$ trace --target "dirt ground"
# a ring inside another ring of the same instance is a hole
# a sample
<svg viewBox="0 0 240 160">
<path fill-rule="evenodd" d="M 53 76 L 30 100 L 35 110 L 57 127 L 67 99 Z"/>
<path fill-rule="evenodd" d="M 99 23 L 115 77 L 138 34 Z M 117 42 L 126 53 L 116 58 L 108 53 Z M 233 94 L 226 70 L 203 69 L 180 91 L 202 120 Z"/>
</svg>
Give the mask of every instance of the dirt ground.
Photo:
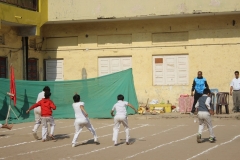
<svg viewBox="0 0 240 160">
<path fill-rule="evenodd" d="M 83 159 L 94 160 L 92 159 L 105 160 L 133 159 L 144 160 L 148 159 L 155 160 L 192 160 L 239 160 L 240 128 L 240 121 L 232 119 L 213 119 L 214 130 L 217 140 L 214 144 L 208 141 L 209 134 L 206 127 L 203 135 L 204 143 L 196 143 L 196 135 L 198 128 L 198 123 L 194 123 L 194 118 L 182 118 L 168 119 L 164 118 L 158 119 L 136 119 L 129 117 L 130 135 L 130 145 L 125 145 L 125 134 L 123 126 L 121 126 L 119 136 L 119 146 L 113 146 L 112 135 L 113 119 L 92 119 L 91 121 L 98 135 L 100 144 L 94 144 L 91 133 L 85 128 L 83 130 L 78 139 L 78 147 L 72 148 L 71 143 L 74 132 L 73 119 L 62 119 L 56 120 L 56 126 L 55 131 L 56 141 L 51 141 L 43 142 L 40 140 L 34 140 L 34 139 L 31 131 L 35 122 L 29 123 L 16 124 L 11 131 L 3 129 L 0 129 L 0 159 L 10 159 L 8 160 L 22 159 L 27 160 L 32 159 L 36 160 L 41 159 L 63 160 L 72 159 Z M 41 136 L 41 128 L 39 128 L 38 135 Z"/>
</svg>

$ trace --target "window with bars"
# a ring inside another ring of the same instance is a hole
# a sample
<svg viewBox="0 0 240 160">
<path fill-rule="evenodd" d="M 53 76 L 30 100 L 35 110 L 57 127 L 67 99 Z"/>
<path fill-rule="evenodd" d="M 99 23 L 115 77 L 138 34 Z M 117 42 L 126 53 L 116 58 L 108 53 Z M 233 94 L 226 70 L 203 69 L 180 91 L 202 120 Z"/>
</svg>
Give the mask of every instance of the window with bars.
<svg viewBox="0 0 240 160">
<path fill-rule="evenodd" d="M 5 57 L 0 57 L 0 78 L 7 78 L 7 58 Z"/>
<path fill-rule="evenodd" d="M 0 0 L 0 4 L 2 1 L 2 3 L 6 3 L 12 5 L 22 8 L 30 10 L 37 11 L 38 9 L 38 0 Z"/>
<path fill-rule="evenodd" d="M 34 58 L 29 58 L 28 61 L 28 80 L 38 81 L 39 80 L 38 75 L 38 59 Z"/>
</svg>

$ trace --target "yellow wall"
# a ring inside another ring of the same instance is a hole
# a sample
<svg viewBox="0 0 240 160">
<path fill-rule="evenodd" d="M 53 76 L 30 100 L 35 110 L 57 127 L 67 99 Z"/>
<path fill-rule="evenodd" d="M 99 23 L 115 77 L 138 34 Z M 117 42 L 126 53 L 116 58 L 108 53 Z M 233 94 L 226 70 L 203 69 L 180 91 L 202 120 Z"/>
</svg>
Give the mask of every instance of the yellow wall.
<svg viewBox="0 0 240 160">
<path fill-rule="evenodd" d="M 126 21 L 112 22 L 69 24 L 47 25 L 43 26 L 43 35 L 45 38 L 43 48 L 41 52 L 43 59 L 64 58 L 64 80 L 81 79 L 81 72 L 82 68 L 86 68 L 88 78 L 98 77 L 98 57 L 121 56 L 132 56 L 132 64 L 135 86 L 139 102 L 146 102 L 148 98 L 166 102 L 168 100 L 175 105 L 180 94 L 190 94 L 193 78 L 197 76 L 197 71 L 201 70 L 209 83 L 210 88 L 217 88 L 221 91 L 229 91 L 229 85 L 234 75 L 234 70 L 239 70 L 240 57 L 240 27 L 238 22 L 233 26 L 233 21 L 240 22 L 240 15 L 231 15 L 227 16 L 216 16 L 202 17 L 176 18 L 152 20 Z M 175 54 L 189 54 L 189 84 L 185 86 L 179 86 L 175 85 L 169 86 L 153 86 L 152 56 L 157 55 L 172 55 Z M 180 37 L 179 41 L 170 42 L 169 36 L 165 39 L 161 40 L 155 35 L 162 35 L 167 32 L 182 32 L 188 34 L 188 39 L 186 42 L 186 35 Z M 45 37 L 67 37 L 68 41 L 67 45 L 63 46 L 59 45 L 64 39 L 52 41 L 48 45 L 48 39 Z M 102 38 L 99 46 L 99 36 L 116 37 L 111 41 L 115 44 L 108 43 L 110 39 L 105 39 L 106 44 Z M 78 65 L 78 70 L 73 72 L 72 68 Z M 131 43 L 129 43 L 129 35 L 131 35 Z M 78 46 L 75 42 L 78 36 Z M 34 56 L 34 51 L 30 56 Z"/>
<path fill-rule="evenodd" d="M 8 65 L 12 64 L 15 69 L 15 78 L 18 79 L 22 79 L 23 77 L 23 63 L 22 48 L 21 37 L 17 36 L 17 32 L 16 28 L 7 26 L 2 26 L 2 28 L 0 30 L 0 35 L 3 35 L 5 40 L 5 44 L 4 45 L 0 44 L 0 56 L 3 57 L 7 57 L 8 61 Z"/>
<path fill-rule="evenodd" d="M 4 44 L 0 44 L 0 56 L 3 57 L 7 57 L 8 59 L 8 65 L 12 64 L 14 66 L 15 70 L 15 75 L 16 79 L 23 79 L 23 66 L 26 64 L 23 64 L 23 54 L 21 36 L 17 36 L 19 35 L 19 27 L 30 26 L 36 26 L 36 31 L 35 35 L 38 36 L 40 35 L 41 26 L 47 22 L 48 14 L 48 1 L 46 0 L 39 0 L 39 9 L 37 12 L 24 9 L 11 5 L 4 3 L 0 3 L 0 21 L 2 24 L 0 23 L 0 36 L 4 36 Z M 39 53 L 34 51 L 33 56 L 39 58 L 39 65 L 43 66 L 42 65 L 42 61 L 44 61 L 39 57 L 43 57 Z M 37 39 L 37 42 L 41 42 L 41 37 L 33 37 Z M 30 48 L 30 52 L 32 51 Z"/>
<path fill-rule="evenodd" d="M 99 18 L 126 19 L 131 18 L 145 18 L 150 17 L 152 18 L 157 17 L 176 16 L 180 16 L 198 14 L 212 14 L 223 13 L 227 12 L 231 13 L 235 12 L 236 13 L 240 11 L 240 5 L 239 0 L 230 0 L 232 1 L 224 0 L 205 0 L 201 1 L 185 0 L 140 0 L 120 0 L 122 1 L 114 0 L 89 0 L 85 1 L 75 0 L 68 1 L 68 3 L 64 0 L 49 0 L 48 3 L 49 7 L 48 10 L 49 14 L 48 18 L 50 22 L 63 21 L 95 21 Z"/>
<path fill-rule="evenodd" d="M 46 0 L 40 0 L 39 3 L 39 10 L 38 12 L 20 8 L 15 6 L 4 3 L 0 3 L 0 12 L 1 12 L 0 16 L 0 20 L 13 23 L 28 25 L 33 25 L 37 26 L 36 35 L 40 35 L 40 28 L 43 24 L 47 22 L 48 14 L 48 1 Z M 14 16 L 20 17 L 22 18 L 17 18 Z"/>
<path fill-rule="evenodd" d="M 132 64 L 134 80 L 137 95 L 139 102 L 146 103 L 147 98 L 166 102 L 168 100 L 175 105 L 180 94 L 190 94 L 191 87 L 193 78 L 196 77 L 198 69 L 203 71 L 203 75 L 208 81 L 210 88 L 217 88 L 221 91 L 229 91 L 229 86 L 230 82 L 234 76 L 234 71 L 239 70 L 240 58 L 240 23 L 240 15 L 230 15 L 226 16 L 214 16 L 164 19 L 152 20 L 122 21 L 108 22 L 101 22 L 70 24 L 50 24 L 42 26 L 42 35 L 44 39 L 42 48 L 38 50 L 29 49 L 29 57 L 39 59 L 39 71 L 43 69 L 43 59 L 64 58 L 64 80 L 82 79 L 82 68 L 86 68 L 88 78 L 98 77 L 98 57 L 123 56 L 132 56 Z M 152 56 L 157 55 L 172 55 L 175 54 L 189 54 L 189 84 L 185 86 L 179 86 L 175 85 L 169 86 L 153 86 Z M 8 33 L 9 27 L 5 26 L 0 31 L 0 33 L 4 32 L 8 36 L 6 38 L 8 42 L 16 42 L 11 44 L 16 49 L 21 47 L 21 43 L 20 37 L 17 37 L 13 26 Z M 17 71 L 16 79 L 22 79 L 22 52 L 20 51 L 12 55 L 9 62 L 13 62 Z M 9 49 L 3 49 L 0 44 L 0 55 L 10 56 Z M 29 37 L 36 38 L 38 43 L 42 43 L 42 37 Z M 166 32 L 173 33 L 171 38 L 165 35 Z M 71 70 L 78 65 L 78 71 Z M 182 35 L 174 38 L 174 33 Z M 43 79 L 43 72 L 39 78 Z M 177 41 L 170 42 L 174 39 Z M 233 26 L 233 19 L 235 23 Z"/>
</svg>

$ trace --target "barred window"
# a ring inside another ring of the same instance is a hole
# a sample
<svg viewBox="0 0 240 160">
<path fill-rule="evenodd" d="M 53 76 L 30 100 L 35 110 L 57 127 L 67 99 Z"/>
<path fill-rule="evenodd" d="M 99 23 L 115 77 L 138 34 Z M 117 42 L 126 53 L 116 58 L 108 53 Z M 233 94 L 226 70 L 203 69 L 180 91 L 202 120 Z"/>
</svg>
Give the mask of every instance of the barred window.
<svg viewBox="0 0 240 160">
<path fill-rule="evenodd" d="M 0 57 L 0 78 L 7 78 L 7 58 L 5 57 Z"/>
<path fill-rule="evenodd" d="M 38 75 L 38 59 L 34 58 L 29 58 L 28 61 L 28 80 L 38 81 L 39 80 Z"/>
</svg>

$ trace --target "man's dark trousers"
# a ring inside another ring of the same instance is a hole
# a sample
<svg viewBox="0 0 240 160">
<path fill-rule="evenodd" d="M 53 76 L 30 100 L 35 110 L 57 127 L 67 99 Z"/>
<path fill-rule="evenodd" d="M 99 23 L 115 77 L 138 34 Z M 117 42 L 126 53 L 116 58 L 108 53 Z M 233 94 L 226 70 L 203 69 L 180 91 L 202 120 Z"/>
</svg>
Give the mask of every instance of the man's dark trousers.
<svg viewBox="0 0 240 160">
<path fill-rule="evenodd" d="M 191 112 L 194 113 L 196 109 L 195 106 L 198 100 L 203 94 L 195 92 L 194 95 L 194 101 Z"/>
</svg>

